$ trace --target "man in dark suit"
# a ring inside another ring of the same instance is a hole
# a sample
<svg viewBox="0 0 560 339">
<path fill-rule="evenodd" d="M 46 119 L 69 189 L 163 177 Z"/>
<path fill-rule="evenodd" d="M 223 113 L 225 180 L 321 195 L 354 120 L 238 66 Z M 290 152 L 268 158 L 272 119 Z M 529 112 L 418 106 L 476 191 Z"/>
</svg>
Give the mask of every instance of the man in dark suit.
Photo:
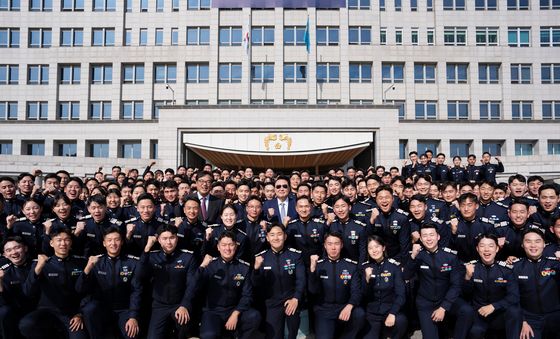
<svg viewBox="0 0 560 339">
<path fill-rule="evenodd" d="M 219 222 L 219 215 L 225 201 L 210 194 L 213 177 L 212 173 L 204 171 L 197 176 L 196 187 L 196 192 L 190 195 L 199 199 L 201 204 L 199 212 L 199 220 L 207 225 L 214 224 Z"/>
<path fill-rule="evenodd" d="M 286 225 L 288 221 L 297 218 L 297 213 L 295 207 L 295 200 L 289 197 L 290 189 L 289 182 L 289 178 L 280 175 L 275 182 L 275 198 L 264 202 L 263 209 L 267 215 L 268 222 L 277 222 Z"/>
</svg>

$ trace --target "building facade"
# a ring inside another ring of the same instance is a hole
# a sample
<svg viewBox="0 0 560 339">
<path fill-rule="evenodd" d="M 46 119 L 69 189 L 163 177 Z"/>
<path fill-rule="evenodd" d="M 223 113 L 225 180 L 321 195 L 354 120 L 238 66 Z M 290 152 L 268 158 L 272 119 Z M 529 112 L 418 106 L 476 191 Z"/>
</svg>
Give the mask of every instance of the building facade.
<svg viewBox="0 0 560 339">
<path fill-rule="evenodd" d="M 8 173 L 40 168 L 47 172 L 64 166 L 77 174 L 93 173 L 99 166 L 143 167 L 154 158 L 162 168 L 216 159 L 210 152 L 222 152 L 232 133 L 254 133 L 254 143 L 229 149 L 226 158 L 239 154 L 282 156 L 317 151 L 321 148 L 339 150 L 363 142 L 346 139 L 335 145 L 326 142 L 339 137 L 328 117 L 346 128 L 345 133 L 363 127 L 375 132 L 365 151 L 368 155 L 348 154 L 346 159 L 317 164 L 311 167 L 364 163 L 400 166 L 409 151 L 430 149 L 452 156 L 487 151 L 502 157 L 508 173 L 560 175 L 560 0 L 348 0 L 343 8 L 214 8 L 209 0 L 0 0 L 0 172 Z M 299 143 L 318 138 L 326 143 L 290 150 L 263 149 L 263 139 L 269 134 L 309 133 Z M 204 140 L 205 151 L 195 145 L 196 127 L 213 136 Z M 260 167 L 250 157 L 227 165 Z M 238 126 L 242 115 L 247 126 Z M 312 133 L 326 133 L 323 138 Z"/>
</svg>

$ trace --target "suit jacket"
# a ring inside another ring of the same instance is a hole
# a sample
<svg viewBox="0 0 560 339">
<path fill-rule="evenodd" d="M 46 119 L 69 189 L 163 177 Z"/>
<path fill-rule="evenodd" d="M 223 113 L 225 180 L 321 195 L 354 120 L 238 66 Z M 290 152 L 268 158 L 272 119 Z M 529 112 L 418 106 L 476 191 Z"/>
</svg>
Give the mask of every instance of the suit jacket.
<svg viewBox="0 0 560 339">
<path fill-rule="evenodd" d="M 210 194 L 207 197 L 207 208 L 206 219 L 203 218 L 202 213 L 202 207 L 199 211 L 198 219 L 202 222 L 209 224 L 215 224 L 220 223 L 220 212 L 224 205 L 224 200 L 218 198 Z M 190 196 L 198 198 L 198 194 L 195 192 L 190 195 Z"/>
<path fill-rule="evenodd" d="M 264 202 L 263 207 L 263 212 L 266 216 L 269 222 L 277 222 L 282 223 L 282 220 L 280 220 L 280 212 L 278 204 L 278 198 L 273 198 L 275 199 L 269 200 Z M 298 216 L 295 208 L 296 200 L 288 197 L 287 202 L 288 200 L 288 207 L 287 214 L 293 221 Z M 268 214 L 268 209 L 273 207 L 274 211 L 274 214 L 271 218 Z"/>
</svg>

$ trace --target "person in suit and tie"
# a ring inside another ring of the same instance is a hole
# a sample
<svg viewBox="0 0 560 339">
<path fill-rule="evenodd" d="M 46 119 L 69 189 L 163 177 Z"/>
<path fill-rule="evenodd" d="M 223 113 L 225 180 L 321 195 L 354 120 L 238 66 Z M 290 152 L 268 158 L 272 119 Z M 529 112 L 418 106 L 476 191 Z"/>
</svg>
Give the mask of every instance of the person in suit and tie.
<svg viewBox="0 0 560 339">
<path fill-rule="evenodd" d="M 266 212 L 268 221 L 274 223 L 281 223 L 285 225 L 291 220 L 297 218 L 297 213 L 295 207 L 295 200 L 289 197 L 290 189 L 289 182 L 289 178 L 284 176 L 279 176 L 275 182 L 275 198 L 264 202 L 263 208 Z"/>
<path fill-rule="evenodd" d="M 213 180 L 213 176 L 211 172 L 204 171 L 198 174 L 196 184 L 196 192 L 190 195 L 199 199 L 200 203 L 199 220 L 207 225 L 219 223 L 219 214 L 224 204 L 224 200 L 211 195 L 210 192 Z"/>
</svg>

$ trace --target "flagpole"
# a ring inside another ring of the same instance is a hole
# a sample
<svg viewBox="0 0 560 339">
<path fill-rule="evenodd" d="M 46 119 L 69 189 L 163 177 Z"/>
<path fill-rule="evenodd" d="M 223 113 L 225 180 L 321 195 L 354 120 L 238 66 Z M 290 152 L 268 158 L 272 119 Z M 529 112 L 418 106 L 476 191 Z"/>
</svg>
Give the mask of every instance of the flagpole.
<svg viewBox="0 0 560 339">
<path fill-rule="evenodd" d="M 252 45 L 250 40 L 251 38 L 251 34 L 250 34 L 252 26 L 252 8 L 249 8 L 249 20 L 246 34 L 245 35 L 247 47 L 246 52 L 248 59 L 249 66 L 248 93 L 248 103 L 251 104 L 252 86 L 252 81 L 251 77 L 252 65 L 251 63 L 252 59 Z"/>
<path fill-rule="evenodd" d="M 310 44 L 310 31 L 309 16 L 309 12 L 307 15 L 306 25 L 306 29 L 304 35 L 304 41 L 306 48 L 306 55 L 307 59 L 306 66 L 306 82 L 308 98 L 307 101 L 309 105 L 310 95 L 310 91 L 309 70 L 309 66 Z"/>
</svg>

